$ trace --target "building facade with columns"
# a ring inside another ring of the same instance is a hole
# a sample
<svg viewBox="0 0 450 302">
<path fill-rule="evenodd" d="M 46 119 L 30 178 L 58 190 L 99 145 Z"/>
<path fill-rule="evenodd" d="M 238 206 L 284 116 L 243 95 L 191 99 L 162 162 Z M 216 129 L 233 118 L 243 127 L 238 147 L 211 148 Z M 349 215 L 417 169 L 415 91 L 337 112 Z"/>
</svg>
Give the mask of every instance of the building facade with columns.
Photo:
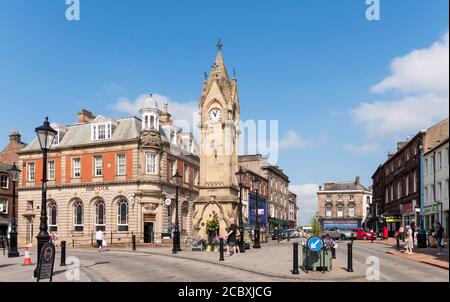
<svg viewBox="0 0 450 302">
<path fill-rule="evenodd" d="M 58 133 L 48 154 L 48 197 L 47 207 L 49 232 L 55 232 L 60 240 L 64 240 L 73 245 L 92 245 L 96 230 L 104 231 L 107 242 L 117 244 L 131 242 L 132 235 L 136 235 L 139 243 L 160 243 L 165 238 L 170 238 L 171 229 L 175 221 L 174 210 L 176 186 L 172 176 L 178 170 L 182 176 L 179 201 L 179 225 L 183 236 L 192 235 L 192 218 L 194 203 L 198 196 L 199 170 L 198 147 L 191 133 L 183 133 L 181 129 L 174 125 L 166 103 L 162 111 L 151 95 L 146 99 L 145 106 L 140 111 L 140 117 L 129 117 L 118 119 L 113 119 L 102 116 L 95 116 L 87 110 L 82 110 L 78 115 L 78 124 L 65 126 L 55 123 L 51 125 Z M 37 242 L 35 237 L 39 231 L 39 223 L 41 199 L 41 183 L 43 168 L 42 154 L 37 140 L 21 151 L 19 164 L 22 171 L 19 188 L 19 204 L 18 208 L 19 230 L 19 245 Z M 164 204 L 167 199 L 171 200 L 171 206 Z"/>
</svg>

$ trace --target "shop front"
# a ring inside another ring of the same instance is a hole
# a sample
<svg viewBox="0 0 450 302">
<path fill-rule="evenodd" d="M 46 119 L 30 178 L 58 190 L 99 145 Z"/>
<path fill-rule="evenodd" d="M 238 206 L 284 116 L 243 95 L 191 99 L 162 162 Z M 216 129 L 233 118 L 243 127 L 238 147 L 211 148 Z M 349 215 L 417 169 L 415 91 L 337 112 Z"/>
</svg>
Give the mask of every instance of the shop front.
<svg viewBox="0 0 450 302">
<path fill-rule="evenodd" d="M 414 200 L 411 202 L 409 202 L 402 205 L 400 205 L 400 211 L 402 215 L 402 225 L 405 226 L 410 225 L 414 223 L 417 227 L 418 223 L 416 207 L 416 201 Z"/>
<path fill-rule="evenodd" d="M 352 219 L 338 218 L 335 218 L 331 219 L 327 219 L 321 220 L 321 224 L 324 230 L 326 229 L 333 228 L 338 228 L 342 230 L 358 228 L 360 228 L 362 224 L 362 222 L 360 218 Z"/>
<path fill-rule="evenodd" d="M 402 222 L 402 217 L 401 215 L 393 214 L 389 214 L 385 215 L 385 220 L 386 226 L 388 229 L 388 236 L 390 237 L 394 237 L 395 232 L 399 229 Z"/>
<path fill-rule="evenodd" d="M 425 229 L 428 233 L 433 227 L 434 229 L 435 223 L 440 221 L 440 208 L 439 204 L 432 204 L 434 205 L 426 206 L 424 209 L 425 225 Z"/>
</svg>

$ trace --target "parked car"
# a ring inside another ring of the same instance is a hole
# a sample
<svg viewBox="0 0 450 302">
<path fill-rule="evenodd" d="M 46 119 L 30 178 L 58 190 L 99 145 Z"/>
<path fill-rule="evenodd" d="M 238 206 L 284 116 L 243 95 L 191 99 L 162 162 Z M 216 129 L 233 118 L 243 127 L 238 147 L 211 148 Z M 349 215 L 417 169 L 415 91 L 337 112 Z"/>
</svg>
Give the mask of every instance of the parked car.
<svg viewBox="0 0 450 302">
<path fill-rule="evenodd" d="M 371 232 L 362 228 L 354 228 L 356 229 L 351 229 L 356 235 L 355 239 L 370 240 L 372 240 L 372 236 L 375 240 L 377 237 L 377 236 L 375 232 Z"/>
<path fill-rule="evenodd" d="M 347 229 L 333 228 L 329 228 L 324 230 L 323 235 L 327 234 L 332 238 L 336 240 L 340 239 L 341 240 L 351 239 L 352 235 L 354 236 L 352 237 L 356 237 L 356 234 L 352 231 Z"/>
<path fill-rule="evenodd" d="M 290 238 L 297 238 L 298 236 L 298 232 L 294 229 L 288 229 L 284 231 L 284 235 L 285 239 Z"/>
<path fill-rule="evenodd" d="M 283 238 L 284 236 L 284 231 L 282 230 L 277 230 L 279 229 L 272 231 L 272 235 L 271 236 L 272 240 L 277 240 L 279 236 L 280 239 L 285 239 Z"/>
</svg>

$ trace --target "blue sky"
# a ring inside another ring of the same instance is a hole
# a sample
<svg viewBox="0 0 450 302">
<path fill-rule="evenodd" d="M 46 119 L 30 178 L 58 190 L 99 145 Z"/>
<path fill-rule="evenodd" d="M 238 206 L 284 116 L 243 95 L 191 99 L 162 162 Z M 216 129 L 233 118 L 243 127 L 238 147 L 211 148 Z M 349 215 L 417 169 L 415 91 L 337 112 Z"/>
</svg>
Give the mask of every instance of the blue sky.
<svg viewBox="0 0 450 302">
<path fill-rule="evenodd" d="M 370 185 L 372 173 L 385 158 L 388 150 L 393 150 L 395 142 L 448 116 L 448 105 L 442 103 L 448 99 L 448 0 L 381 0 L 381 20 L 369 22 L 365 17 L 365 0 L 294 0 L 272 1 L 254 0 L 221 2 L 204 0 L 189 1 L 171 0 L 159 1 L 81 0 L 81 20 L 69 22 L 65 18 L 66 0 L 1 0 L 0 5 L 0 100 L 2 107 L 0 125 L 0 146 L 7 144 L 9 130 L 19 130 L 27 143 L 34 137 L 33 129 L 48 115 L 52 121 L 67 124 L 76 122 L 76 113 L 83 107 L 96 113 L 114 117 L 129 115 L 117 106 L 118 100 L 132 104 L 141 95 L 150 91 L 172 99 L 177 112 L 195 106 L 201 91 L 204 71 L 209 70 L 216 54 L 215 43 L 220 36 L 224 43 L 223 56 L 230 72 L 235 66 L 240 90 L 242 119 L 279 120 L 279 137 L 284 140 L 278 163 L 290 177 L 294 190 L 300 194 L 300 207 L 304 199 L 302 220 L 306 221 L 314 211 L 314 187 L 328 180 L 351 180 L 359 174 L 364 184 Z M 397 58 L 399 62 L 390 70 L 391 62 Z M 447 85 L 434 80 L 447 78 Z M 436 109 L 424 110 L 431 104 Z"/>
</svg>

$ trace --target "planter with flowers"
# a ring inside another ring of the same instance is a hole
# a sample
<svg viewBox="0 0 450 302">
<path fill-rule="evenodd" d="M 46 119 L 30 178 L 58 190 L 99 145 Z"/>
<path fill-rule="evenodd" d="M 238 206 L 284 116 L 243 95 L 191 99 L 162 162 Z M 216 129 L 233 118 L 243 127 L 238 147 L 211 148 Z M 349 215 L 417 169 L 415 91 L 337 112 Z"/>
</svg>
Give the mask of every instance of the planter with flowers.
<svg viewBox="0 0 450 302">
<path fill-rule="evenodd" d="M 208 236 L 207 249 L 207 251 L 211 251 L 213 250 L 214 242 L 213 242 L 216 237 L 217 237 L 219 228 L 219 218 L 217 214 L 218 213 L 213 212 L 213 217 L 212 219 L 207 221 L 206 224 L 206 232 Z"/>
</svg>

